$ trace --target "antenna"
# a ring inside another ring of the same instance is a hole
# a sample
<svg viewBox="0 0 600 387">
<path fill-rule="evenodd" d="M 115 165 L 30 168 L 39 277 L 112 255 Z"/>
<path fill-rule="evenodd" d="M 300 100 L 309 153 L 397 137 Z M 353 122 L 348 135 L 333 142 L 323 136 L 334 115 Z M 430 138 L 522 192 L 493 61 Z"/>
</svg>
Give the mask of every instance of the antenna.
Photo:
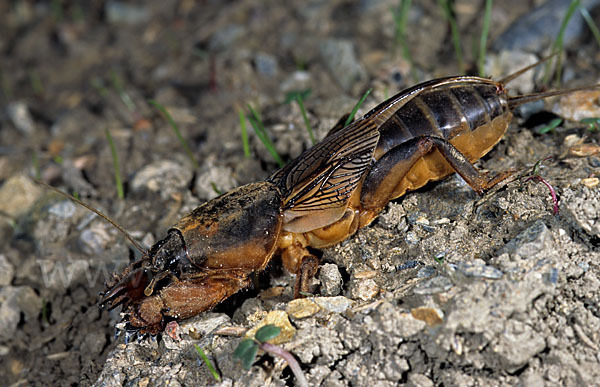
<svg viewBox="0 0 600 387">
<path fill-rule="evenodd" d="M 592 86 L 585 86 L 567 89 L 545 92 L 523 95 L 511 97 L 508 98 L 508 105 L 511 110 L 516 107 L 526 103 L 554 96 L 562 95 L 578 91 L 589 90 L 599 88 L 600 84 L 597 84 Z"/>
<path fill-rule="evenodd" d="M 67 198 L 72 201 L 82 206 L 91 211 L 107 222 L 113 226 L 118 230 L 131 242 L 133 246 L 143 254 L 147 251 L 136 241 L 133 238 L 129 233 L 118 224 L 106 215 L 84 202 L 67 193 L 40 180 L 32 177 L 32 180 L 38 184 Z"/>
<path fill-rule="evenodd" d="M 508 83 L 521 75 L 526 72 L 538 66 L 543 63 L 559 54 L 559 50 L 541 59 L 535 63 L 506 76 L 498 81 L 500 83 L 504 85 Z"/>
</svg>

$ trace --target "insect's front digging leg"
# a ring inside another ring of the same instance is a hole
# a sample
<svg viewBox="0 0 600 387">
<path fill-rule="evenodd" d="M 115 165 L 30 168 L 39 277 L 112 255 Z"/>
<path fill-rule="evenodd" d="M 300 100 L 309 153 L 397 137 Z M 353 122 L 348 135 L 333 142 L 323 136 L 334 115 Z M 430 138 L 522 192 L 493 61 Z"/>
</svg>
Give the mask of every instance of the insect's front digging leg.
<svg viewBox="0 0 600 387">
<path fill-rule="evenodd" d="M 227 298 L 250 285 L 248 273 L 241 270 L 213 270 L 207 276 L 204 272 L 202 277 L 195 278 L 191 277 L 172 282 L 161 288 L 155 290 L 153 295 L 133 304 L 130 313 L 130 327 L 140 329 L 141 333 L 155 334 L 162 331 L 169 319 L 184 319 L 197 315 L 203 311 L 212 308 Z"/>
</svg>

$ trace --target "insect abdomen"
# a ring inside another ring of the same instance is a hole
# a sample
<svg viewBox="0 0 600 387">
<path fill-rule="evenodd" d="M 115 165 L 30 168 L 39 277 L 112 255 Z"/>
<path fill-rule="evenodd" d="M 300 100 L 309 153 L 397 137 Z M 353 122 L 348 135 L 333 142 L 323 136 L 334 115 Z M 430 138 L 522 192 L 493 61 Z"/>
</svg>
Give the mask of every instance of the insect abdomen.
<svg viewBox="0 0 600 387">
<path fill-rule="evenodd" d="M 391 149 L 413 138 L 420 136 L 434 136 L 446 139 L 453 143 L 457 148 L 467 154 L 480 152 L 469 152 L 470 148 L 488 151 L 502 136 L 511 118 L 505 92 L 498 93 L 498 87 L 492 84 L 472 84 L 458 83 L 443 86 L 423 91 L 409 101 L 387 120 L 380 128 L 380 140 L 374 156 L 377 160 Z M 455 141 L 460 144 L 464 143 L 468 139 L 454 140 L 460 136 L 465 136 L 470 138 L 472 145 L 466 145 L 466 149 L 461 149 L 461 145 L 455 145 Z M 487 128 L 495 120 L 494 128 Z M 498 127 L 498 121 L 502 121 L 503 127 Z M 473 154 L 476 159 L 482 156 Z"/>
</svg>

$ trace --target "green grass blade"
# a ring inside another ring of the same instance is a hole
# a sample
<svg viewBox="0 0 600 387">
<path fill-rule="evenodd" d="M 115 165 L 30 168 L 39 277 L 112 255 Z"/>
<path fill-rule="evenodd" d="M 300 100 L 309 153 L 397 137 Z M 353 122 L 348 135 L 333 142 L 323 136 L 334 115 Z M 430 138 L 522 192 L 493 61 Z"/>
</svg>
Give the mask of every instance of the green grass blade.
<svg viewBox="0 0 600 387">
<path fill-rule="evenodd" d="M 439 7 L 441 7 L 446 19 L 450 25 L 454 49 L 460 73 L 465 73 L 465 68 L 460 41 L 458 26 L 455 18 L 450 7 L 448 0 L 438 0 Z"/>
<path fill-rule="evenodd" d="M 6 73 L 0 65 L 0 89 L 5 100 L 12 100 L 13 98 L 13 91 L 9 83 L 8 78 L 6 75 Z"/>
<path fill-rule="evenodd" d="M 541 127 L 536 131 L 540 134 L 545 134 L 551 132 L 552 132 L 564 121 L 560 118 L 556 118 L 552 120 L 548 123 L 548 124 Z"/>
<path fill-rule="evenodd" d="M 598 27 L 587 10 L 586 8 L 580 7 L 579 10 L 591 31 L 595 39 L 599 46 L 600 46 L 600 31 Z"/>
<path fill-rule="evenodd" d="M 313 145 L 317 142 L 316 141 L 313 130 L 308 119 L 305 108 L 303 102 L 302 96 L 298 95 L 296 99 L 297 102 L 301 111 L 304 122 L 310 138 Z"/>
<path fill-rule="evenodd" d="M 285 165 L 283 161 L 277 152 L 272 142 L 268 136 L 266 130 L 262 121 L 259 115 L 255 109 L 249 104 L 248 107 L 252 115 L 252 116 L 248 118 L 256 134 L 280 167 L 282 167 Z"/>
<path fill-rule="evenodd" d="M 486 0 L 484 16 L 481 36 L 479 44 L 478 63 L 478 68 L 479 76 L 484 77 L 485 75 L 485 64 L 486 48 L 489 29 L 491 18 L 492 0 Z"/>
<path fill-rule="evenodd" d="M 39 180 L 41 179 L 41 172 L 39 163 L 39 159 L 37 150 L 32 151 L 32 164 L 34 173 L 34 177 Z"/>
<path fill-rule="evenodd" d="M 285 104 L 295 101 L 298 103 L 303 119 L 306 128 L 309 134 L 309 136 L 313 145 L 317 142 L 316 141 L 312 127 L 308 119 L 307 115 L 306 110 L 303 103 L 303 99 L 308 97 L 312 91 L 309 89 L 301 91 L 292 91 L 286 94 Z"/>
<path fill-rule="evenodd" d="M 242 139 L 244 154 L 245 158 L 251 158 L 249 142 L 247 131 L 246 121 L 244 113 L 241 109 L 238 108 L 238 113 L 240 124 L 241 129 Z"/>
<path fill-rule="evenodd" d="M 123 185 L 121 180 L 119 162 L 118 156 L 114 142 L 109 130 L 107 128 L 105 131 L 106 137 L 108 141 L 112 156 L 115 178 L 115 182 L 117 190 L 117 195 L 119 199 L 124 200 L 124 194 Z"/>
<path fill-rule="evenodd" d="M 414 64 L 406 38 L 406 24 L 411 4 L 411 0 L 400 0 L 398 7 L 394 14 L 395 28 L 395 38 L 394 51 L 396 51 L 396 47 L 400 46 L 402 53 L 402 57 L 409 63 L 411 75 L 415 83 L 419 81 Z"/>
<path fill-rule="evenodd" d="M 585 118 L 580 120 L 580 123 L 585 124 L 587 128 L 588 131 L 593 132 L 597 131 L 600 132 L 600 117 L 591 117 L 589 118 Z"/>
<path fill-rule="evenodd" d="M 350 115 L 348 117 L 344 125 L 344 127 L 348 126 L 354 119 L 354 117 L 356 114 L 358 110 L 372 90 L 372 88 L 369 88 L 363 95 L 357 103 L 352 110 Z"/>
<path fill-rule="evenodd" d="M 161 104 L 154 100 L 150 100 L 149 103 L 155 107 L 165 118 L 173 130 L 183 148 L 195 169 L 199 169 L 199 165 L 194 156 L 192 151 L 187 142 L 183 137 L 177 125 L 174 121 L 172 117 L 165 108 Z"/>
<path fill-rule="evenodd" d="M 33 70 L 29 72 L 29 79 L 31 86 L 32 89 L 35 95 L 40 96 L 44 94 L 44 87 L 41 78 L 39 74 L 36 70 Z"/>
<path fill-rule="evenodd" d="M 217 195 L 221 195 L 223 192 L 219 189 L 218 189 L 217 185 L 213 182 L 210 183 L 213 190 Z"/>
<path fill-rule="evenodd" d="M 201 347 L 196 344 L 194 344 L 194 346 L 198 354 L 203 361 L 205 363 L 211 374 L 216 381 L 217 382 L 221 382 L 221 378 L 219 374 L 214 367 L 204 352 Z"/>
<path fill-rule="evenodd" d="M 122 84 L 121 80 L 115 70 L 111 70 L 110 75 L 113 86 L 118 94 L 122 101 L 131 112 L 135 112 L 136 109 L 132 99 L 130 97 L 125 90 Z"/>
<path fill-rule="evenodd" d="M 93 77 L 95 78 L 92 78 L 91 83 L 92 87 L 97 90 L 99 94 L 103 97 L 107 97 L 109 93 L 109 91 L 104 85 L 104 83 L 101 78 L 97 77 Z"/>
<path fill-rule="evenodd" d="M 572 1 L 564 17 L 560 27 L 559 32 L 553 44 L 552 48 L 552 52 L 558 52 L 562 53 L 564 44 L 564 34 L 569 21 L 580 4 L 580 0 L 572 0 Z M 560 83 L 562 68 L 562 54 L 559 54 L 556 59 L 555 82 L 558 86 Z M 551 65 L 552 61 L 548 61 L 545 68 L 545 72 L 543 82 L 548 83 L 550 76 Z"/>
<path fill-rule="evenodd" d="M 43 296 L 42 298 L 42 305 L 41 314 L 42 320 L 46 325 L 50 325 L 49 321 L 48 312 L 48 302 Z"/>
</svg>

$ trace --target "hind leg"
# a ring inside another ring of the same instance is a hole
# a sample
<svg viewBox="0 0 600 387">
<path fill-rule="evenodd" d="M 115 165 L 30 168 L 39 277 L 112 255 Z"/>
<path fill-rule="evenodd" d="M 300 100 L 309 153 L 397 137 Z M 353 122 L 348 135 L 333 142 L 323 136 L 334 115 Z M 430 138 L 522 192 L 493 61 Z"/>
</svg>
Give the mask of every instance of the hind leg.
<svg viewBox="0 0 600 387">
<path fill-rule="evenodd" d="M 405 190 L 397 189 L 409 173 L 421 174 L 411 189 L 420 187 L 430 180 L 438 179 L 446 176 L 452 172 L 457 172 L 477 193 L 481 194 L 511 175 L 511 171 L 504 172 L 490 178 L 479 172 L 463 154 L 447 140 L 432 136 L 420 136 L 403 143 L 393 148 L 376 161 L 363 182 L 360 201 L 363 211 L 361 218 L 361 227 L 370 222 L 389 201 L 404 194 Z M 439 167 L 427 169 L 427 163 L 435 159 L 427 157 L 435 151 L 439 152 L 449 167 L 448 172 L 433 176 L 429 170 L 434 170 Z M 412 170 L 420 161 L 425 170 Z"/>
</svg>

